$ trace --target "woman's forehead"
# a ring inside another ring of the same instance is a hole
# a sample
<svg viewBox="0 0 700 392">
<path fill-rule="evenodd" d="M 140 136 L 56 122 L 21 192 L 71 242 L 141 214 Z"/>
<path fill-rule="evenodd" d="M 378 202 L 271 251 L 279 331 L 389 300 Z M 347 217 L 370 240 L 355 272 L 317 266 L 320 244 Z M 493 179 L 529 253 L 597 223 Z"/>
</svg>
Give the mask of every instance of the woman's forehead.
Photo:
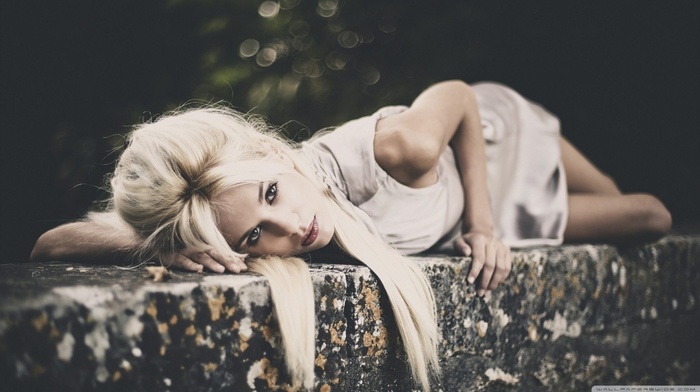
<svg viewBox="0 0 700 392">
<path fill-rule="evenodd" d="M 219 229 L 229 243 L 237 239 L 246 229 L 246 222 L 251 221 L 254 217 L 255 206 L 259 203 L 259 197 L 263 184 L 262 182 L 242 184 L 231 188 L 223 192 L 215 198 L 213 205 Z"/>
<path fill-rule="evenodd" d="M 264 186 L 265 181 L 250 181 L 252 182 L 241 183 L 226 189 L 214 199 L 215 204 L 221 205 L 227 208 L 234 208 L 243 204 L 257 201 Z"/>
<path fill-rule="evenodd" d="M 253 160 L 251 161 L 246 161 L 230 163 L 226 163 L 213 169 L 216 171 L 215 177 L 219 177 L 219 182 L 225 190 L 247 184 L 273 181 L 279 176 L 294 170 L 278 160 Z"/>
</svg>

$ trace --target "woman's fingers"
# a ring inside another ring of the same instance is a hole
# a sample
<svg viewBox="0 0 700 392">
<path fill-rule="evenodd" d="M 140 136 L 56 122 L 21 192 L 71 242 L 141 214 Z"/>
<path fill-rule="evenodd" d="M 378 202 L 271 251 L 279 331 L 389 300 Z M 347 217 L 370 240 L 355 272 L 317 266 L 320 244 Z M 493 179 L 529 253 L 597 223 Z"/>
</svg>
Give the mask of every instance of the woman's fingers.
<svg viewBox="0 0 700 392">
<path fill-rule="evenodd" d="M 196 263 L 189 258 L 181 254 L 177 253 L 170 257 L 170 260 L 164 263 L 168 267 L 173 267 L 181 269 L 192 272 L 202 272 L 204 267 L 200 264 Z"/>
<path fill-rule="evenodd" d="M 229 255 L 223 255 L 215 250 L 210 250 L 205 252 L 211 259 L 218 263 L 226 269 L 234 273 L 239 273 L 239 272 L 247 270 L 247 267 L 241 258 L 237 257 L 233 254 Z M 219 271 L 217 268 L 216 272 L 223 272 L 223 270 Z"/>
<path fill-rule="evenodd" d="M 204 252 L 183 250 L 172 257 L 171 265 L 189 271 L 202 272 L 203 268 L 218 273 L 222 273 L 227 270 L 234 273 L 238 273 L 247 270 L 244 259 L 235 255 L 225 255 L 212 249 Z"/>
<path fill-rule="evenodd" d="M 464 255 L 465 256 L 471 256 L 472 250 L 472 248 L 465 242 L 464 238 L 460 236 L 455 241 L 454 245 L 455 249 L 459 252 L 461 251 Z"/>
<path fill-rule="evenodd" d="M 455 241 L 455 247 L 462 250 L 466 256 L 472 255 L 472 264 L 467 279 L 470 284 L 478 280 L 477 287 L 477 294 L 481 296 L 495 289 L 506 279 L 510 272 L 512 266 L 512 262 L 510 258 L 510 249 L 500 241 L 494 238 L 477 233 L 467 233 Z"/>
<path fill-rule="evenodd" d="M 484 295 L 493 277 L 496 265 L 496 250 L 492 242 L 489 242 L 484 245 L 485 252 L 484 253 L 484 262 L 480 280 L 479 283 L 479 288 L 476 293 L 480 296 Z"/>
<path fill-rule="evenodd" d="M 479 236 L 475 236 L 466 240 L 469 241 L 472 252 L 472 265 L 468 277 L 468 281 L 470 284 L 475 282 L 477 278 L 482 272 L 486 260 L 486 256 L 485 241 Z"/>
<path fill-rule="evenodd" d="M 506 246 L 501 244 L 501 246 L 497 247 L 495 254 L 496 254 L 496 260 L 494 273 L 489 284 L 487 288 L 487 293 L 492 291 L 505 281 L 511 270 L 512 266 L 512 262 L 510 256 L 510 249 Z"/>
<path fill-rule="evenodd" d="M 220 273 L 224 273 L 225 269 L 224 265 L 221 264 L 212 258 L 208 253 L 204 252 L 197 252 L 187 255 L 187 256 L 195 262 L 200 264 L 209 270 Z"/>
</svg>

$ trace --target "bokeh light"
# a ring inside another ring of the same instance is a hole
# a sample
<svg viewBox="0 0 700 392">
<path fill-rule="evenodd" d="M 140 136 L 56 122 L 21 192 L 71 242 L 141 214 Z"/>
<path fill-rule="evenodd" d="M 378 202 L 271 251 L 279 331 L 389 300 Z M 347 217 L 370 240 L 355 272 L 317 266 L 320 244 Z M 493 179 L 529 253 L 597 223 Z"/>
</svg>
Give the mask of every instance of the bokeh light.
<svg viewBox="0 0 700 392">
<path fill-rule="evenodd" d="M 381 76 L 380 72 L 374 67 L 365 67 L 361 72 L 361 77 L 364 84 L 369 85 L 373 85 L 380 81 Z"/>
<path fill-rule="evenodd" d="M 345 31 L 340 33 L 338 37 L 338 42 L 342 47 L 347 48 L 354 48 L 361 43 L 361 37 L 356 33 L 352 31 Z"/>
<path fill-rule="evenodd" d="M 266 18 L 271 18 L 277 16 L 280 10 L 280 5 L 276 2 L 270 0 L 262 2 L 258 9 L 259 15 Z"/>
<path fill-rule="evenodd" d="M 249 58 L 256 55 L 260 49 L 260 45 L 258 41 L 254 39 L 247 39 L 241 43 L 239 47 L 239 55 L 244 58 Z"/>
<path fill-rule="evenodd" d="M 316 10 L 318 15 L 325 18 L 330 18 L 336 15 L 339 9 L 337 0 L 319 0 L 318 5 Z"/>
<path fill-rule="evenodd" d="M 256 56 L 256 62 L 259 66 L 264 67 L 268 67 L 274 63 L 277 59 L 277 53 L 273 48 L 266 47 L 259 51 Z"/>
<path fill-rule="evenodd" d="M 290 25 L 289 29 L 289 33 L 293 36 L 297 38 L 303 38 L 307 36 L 310 32 L 310 28 L 309 24 L 305 21 L 301 20 L 297 20 Z"/>
</svg>

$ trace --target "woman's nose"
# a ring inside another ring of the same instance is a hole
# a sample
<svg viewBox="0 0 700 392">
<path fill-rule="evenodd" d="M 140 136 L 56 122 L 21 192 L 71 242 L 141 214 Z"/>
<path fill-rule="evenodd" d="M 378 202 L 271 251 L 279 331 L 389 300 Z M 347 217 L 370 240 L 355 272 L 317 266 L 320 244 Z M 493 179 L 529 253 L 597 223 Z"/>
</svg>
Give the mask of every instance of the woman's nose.
<svg viewBox="0 0 700 392">
<path fill-rule="evenodd" d="M 279 214 L 269 222 L 272 224 L 274 230 L 278 232 L 279 235 L 286 236 L 290 236 L 298 233 L 303 233 L 303 230 L 300 232 L 300 222 L 299 215 L 294 213 L 290 213 L 286 214 Z"/>
</svg>

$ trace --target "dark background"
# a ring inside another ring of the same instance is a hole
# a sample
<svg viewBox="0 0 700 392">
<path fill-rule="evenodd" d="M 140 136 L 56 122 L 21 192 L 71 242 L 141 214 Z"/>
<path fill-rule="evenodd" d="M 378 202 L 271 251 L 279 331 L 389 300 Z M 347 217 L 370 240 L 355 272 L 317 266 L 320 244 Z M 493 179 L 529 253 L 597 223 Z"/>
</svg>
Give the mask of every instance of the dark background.
<svg viewBox="0 0 700 392">
<path fill-rule="evenodd" d="M 25 262 L 35 240 L 44 230 L 82 216 L 94 200 L 106 195 L 99 189 L 121 146 L 129 126 L 194 99 L 207 102 L 226 101 L 243 110 L 265 114 L 273 124 L 284 125 L 290 137 L 303 138 L 318 129 L 364 115 L 385 104 L 408 104 L 423 88 L 443 79 L 458 78 L 470 82 L 489 80 L 504 82 L 559 115 L 565 135 L 602 169 L 613 176 L 625 192 L 654 192 L 672 211 L 676 227 L 699 222 L 700 147 L 700 1 L 435 1 L 281 0 L 277 3 L 256 1 L 173 0 L 72 1 L 57 2 L 28 0 L 1 2 L 1 117 L 2 262 Z M 259 42 L 261 59 L 241 56 L 240 47 L 247 38 Z M 266 63 L 263 54 L 275 53 L 275 62 Z"/>
</svg>

